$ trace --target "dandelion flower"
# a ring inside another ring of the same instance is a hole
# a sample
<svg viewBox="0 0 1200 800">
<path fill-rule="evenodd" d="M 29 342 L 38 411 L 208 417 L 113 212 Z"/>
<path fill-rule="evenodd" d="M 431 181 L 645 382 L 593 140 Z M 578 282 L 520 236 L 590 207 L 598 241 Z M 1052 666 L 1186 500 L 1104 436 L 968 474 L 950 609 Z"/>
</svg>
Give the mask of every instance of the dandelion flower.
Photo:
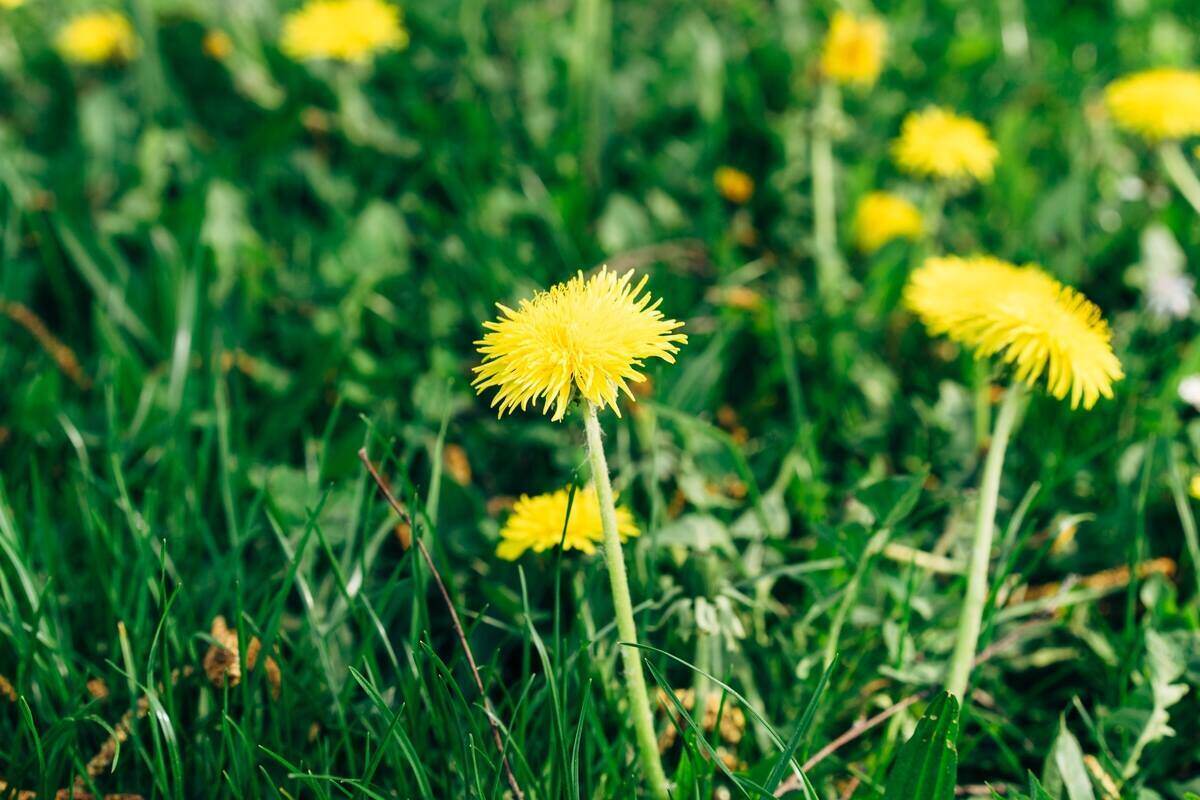
<svg viewBox="0 0 1200 800">
<path fill-rule="evenodd" d="M 25 0 L 0 0 L 0 8 L 14 9 L 22 5 Z"/>
<path fill-rule="evenodd" d="M 714 183 L 719 193 L 727 200 L 736 204 L 743 204 L 749 201 L 753 194 L 755 186 L 753 179 L 745 172 L 729 166 L 721 166 L 714 173 Z"/>
<path fill-rule="evenodd" d="M 1105 101 L 1109 112 L 1118 126 L 1152 141 L 1184 138 L 1200 133 L 1200 71 L 1168 68 L 1160 68 L 1140 72 L 1114 81 L 1105 89 Z"/>
<path fill-rule="evenodd" d="M 554 492 L 534 496 L 522 495 L 514 505 L 512 512 L 500 533 L 501 540 L 497 549 L 497 557 L 511 561 L 517 559 L 528 550 L 543 552 L 562 543 L 564 550 L 578 550 L 588 554 L 594 553 L 597 545 L 603 538 L 600 508 L 595 490 L 591 485 L 576 492 L 568 513 L 569 490 L 565 488 Z M 619 505 L 616 509 L 618 531 L 622 542 L 640 533 L 628 508 Z"/>
<path fill-rule="evenodd" d="M 943 108 L 933 107 L 922 111 L 910 113 L 903 122 L 900 136 L 893 144 L 893 157 L 901 169 L 914 175 L 956 180 L 969 178 L 984 182 L 991 179 L 999 152 L 985 126 L 973 119 L 955 114 Z"/>
<path fill-rule="evenodd" d="M 202 47 L 204 53 L 214 60 L 223 61 L 232 53 L 233 43 L 229 35 L 220 29 L 211 29 L 203 36 Z"/>
<path fill-rule="evenodd" d="M 1200 473 L 1198 473 L 1193 475 L 1189 483 L 1189 494 L 1195 499 L 1200 499 Z"/>
<path fill-rule="evenodd" d="M 835 82 L 870 85 L 875 83 L 881 71 L 887 36 L 887 31 L 882 21 L 873 17 L 860 17 L 844 11 L 838 11 L 833 16 L 829 30 L 826 36 L 820 62 L 822 74 Z"/>
<path fill-rule="evenodd" d="M 325 59 L 352 62 L 362 61 L 379 51 L 390 49 L 402 49 L 408 45 L 409 36 L 402 22 L 400 9 L 382 0 L 311 0 L 305 6 L 287 16 L 284 21 L 280 48 L 294 60 Z"/>
<path fill-rule="evenodd" d="M 887 192 L 876 191 L 868 194 L 859 201 L 853 223 L 855 239 L 860 250 L 867 253 L 873 252 L 895 238 L 917 239 L 923 232 L 923 221 L 921 213 L 913 203 L 902 196 Z"/>
<path fill-rule="evenodd" d="M 1195 280 L 1187 273 L 1186 256 L 1169 228 L 1160 224 L 1153 224 L 1144 229 L 1140 237 L 1140 281 L 1147 307 L 1151 315 L 1161 321 L 1186 318 L 1198 303 L 1195 292 Z"/>
<path fill-rule="evenodd" d="M 905 304 L 919 316 L 933 335 L 942 334 L 975 350 L 979 357 L 997 355 L 1016 368 L 1016 378 L 1031 386 L 1045 372 L 1048 392 L 1059 400 L 1070 394 L 1072 407 L 1092 408 L 1100 397 L 1112 397 L 1112 384 L 1123 377 L 1122 367 L 1111 347 L 1111 332 L 1098 307 L 1074 289 L 1063 285 L 1034 265 L 1018 266 L 990 257 L 932 257 L 913 273 L 905 290 Z"/>
<path fill-rule="evenodd" d="M 138 48 L 138 41 L 132 25 L 123 14 L 113 11 L 96 11 L 79 15 L 70 20 L 59 31 L 56 38 L 56 47 L 65 59 L 82 64 L 99 64 L 112 61 L 128 61 L 136 55 Z"/>
<path fill-rule="evenodd" d="M 619 391 L 634 399 L 628 384 L 646 379 L 639 370 L 645 358 L 658 357 L 672 364 L 679 345 L 687 342 L 686 335 L 674 332 L 684 323 L 665 318 L 645 288 L 646 277 L 632 285 L 633 270 L 619 276 L 605 267 L 589 278 L 581 272 L 568 281 L 521 302 L 516 310 L 498 304 L 500 319 L 483 323 L 488 332 L 476 344 L 483 357 L 473 384 L 478 394 L 494 386 L 497 390 L 491 405 L 502 415 L 541 400 L 543 414 L 554 408 L 553 420 L 561 420 L 576 391 L 591 403 L 616 410 Z"/>
</svg>

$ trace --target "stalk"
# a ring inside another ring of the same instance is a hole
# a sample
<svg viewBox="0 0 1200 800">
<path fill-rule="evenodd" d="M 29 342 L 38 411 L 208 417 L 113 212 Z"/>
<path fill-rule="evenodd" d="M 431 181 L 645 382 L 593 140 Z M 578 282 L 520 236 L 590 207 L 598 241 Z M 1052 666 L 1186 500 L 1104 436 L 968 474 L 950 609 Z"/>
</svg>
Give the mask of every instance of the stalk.
<svg viewBox="0 0 1200 800">
<path fill-rule="evenodd" d="M 989 587 L 988 571 L 1002 470 L 1006 449 L 1012 433 L 1023 393 L 1019 384 L 1013 384 L 1007 392 L 996 417 L 981 483 L 977 522 L 968 565 L 968 581 L 953 653 L 948 672 L 946 690 L 953 694 L 965 705 L 966 693 L 976 653 Z"/>
<path fill-rule="evenodd" d="M 1200 214 L 1200 180 L 1189 164 L 1177 141 L 1171 141 L 1160 144 L 1159 153 L 1162 164 L 1167 174 L 1179 191 L 1196 212 Z"/>
<path fill-rule="evenodd" d="M 614 498 L 602 441 L 602 434 L 595 403 L 585 402 L 584 414 L 589 460 L 600 512 L 604 542 L 603 551 L 609 575 L 626 681 L 626 689 L 635 731 L 640 761 L 653 796 L 658 800 L 669 800 L 668 782 L 659 755 L 651 707 L 637 645 L 638 641 L 622 547 L 618 531 Z"/>
<path fill-rule="evenodd" d="M 814 224 L 814 239 L 818 288 L 826 303 L 839 308 L 844 299 L 846 274 L 838 252 L 836 224 L 835 163 L 832 138 L 839 107 L 839 95 L 837 87 L 827 82 L 822 84 L 813 124 L 811 159 Z"/>
</svg>

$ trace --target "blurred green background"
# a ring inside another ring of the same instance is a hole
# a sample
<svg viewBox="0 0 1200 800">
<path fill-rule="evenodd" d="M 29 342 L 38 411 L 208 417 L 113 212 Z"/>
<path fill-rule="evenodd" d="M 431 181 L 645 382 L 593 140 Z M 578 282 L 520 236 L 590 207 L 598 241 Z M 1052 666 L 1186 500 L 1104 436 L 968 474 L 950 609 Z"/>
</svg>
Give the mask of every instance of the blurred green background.
<svg viewBox="0 0 1200 800">
<path fill-rule="evenodd" d="M 735 771 L 761 784 L 779 756 L 766 724 L 788 738 L 813 696 L 828 651 L 842 653 L 796 755 L 803 761 L 859 720 L 938 684 L 953 636 L 980 452 L 972 427 L 974 365 L 950 345 L 929 339 L 897 303 L 908 269 L 934 250 L 1039 262 L 1105 309 L 1127 375 L 1113 399 L 1084 414 L 1037 395 L 1010 451 L 1002 494 L 996 606 L 986 633 L 999 652 L 976 672 L 979 692 L 959 743 L 959 785 L 1019 798 L 1035 774 L 1051 798 L 1179 798 L 1200 790 L 1200 621 L 1194 565 L 1185 548 L 1200 429 L 1175 387 L 1200 366 L 1196 313 L 1166 321 L 1148 311 L 1141 276 L 1164 240 L 1187 260 L 1200 258 L 1200 218 L 1172 189 L 1149 148 L 1116 132 L 1098 101 L 1109 80 L 1142 67 L 1198 63 L 1200 6 L 1192 0 L 885 2 L 875 7 L 890 31 L 885 70 L 874 88 L 844 91 L 835 133 L 839 238 L 854 285 L 844 309 L 821 304 L 814 290 L 810 161 L 820 42 L 836 3 L 795 0 L 412 2 L 402 7 L 410 45 L 357 64 L 295 63 L 277 47 L 285 0 L 109 3 L 131 18 L 142 48 L 128 64 L 70 65 L 52 47 L 59 26 L 94 3 L 30 0 L 0 15 L 0 673 L 14 690 L 0 701 L 0 782 L 46 796 L 73 783 L 127 711 L 133 719 L 114 766 L 83 782 L 87 790 L 159 797 L 501 797 L 506 789 L 483 709 L 424 567 L 405 552 L 355 453 L 366 445 L 412 509 L 465 620 L 519 780 L 531 797 L 636 797 L 604 572 L 595 558 L 550 553 L 509 564 L 493 557 L 507 499 L 583 479 L 579 427 L 527 413 L 499 421 L 468 387 L 482 321 L 504 304 L 601 263 L 640 270 L 691 339 L 674 368 L 653 367 L 651 392 L 607 426 L 614 481 L 646 531 L 628 553 L 645 641 L 733 685 L 757 711 L 735 742 L 712 733 Z M 855 200 L 884 187 L 926 199 L 932 190 L 898 174 L 887 150 L 905 113 L 936 102 L 985 122 L 1001 150 L 994 181 L 947 198 L 938 242 L 894 243 L 868 257 L 849 246 Z M 807 770 L 819 798 L 880 797 L 897 748 L 920 715 L 923 699 Z M 202 669 L 216 615 L 279 661 L 279 698 L 261 668 L 234 686 L 213 686 Z M 754 797 L 716 766 L 687 729 L 664 755 L 681 797 Z M 678 659 L 646 653 L 673 688 L 713 689 Z M 754 178 L 748 203 L 726 201 L 712 179 L 727 164 Z M 1139 580 L 1070 581 L 1155 558 L 1172 560 Z M 228 53 L 204 45 L 213 30 L 229 36 Z"/>
</svg>

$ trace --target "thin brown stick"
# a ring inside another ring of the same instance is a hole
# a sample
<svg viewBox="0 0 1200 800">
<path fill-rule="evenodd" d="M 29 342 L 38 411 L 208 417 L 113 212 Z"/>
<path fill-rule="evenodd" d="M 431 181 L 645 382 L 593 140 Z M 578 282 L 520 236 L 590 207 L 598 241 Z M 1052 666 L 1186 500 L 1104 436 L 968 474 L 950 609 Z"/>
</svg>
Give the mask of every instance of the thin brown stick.
<svg viewBox="0 0 1200 800">
<path fill-rule="evenodd" d="M 516 799 L 523 800 L 525 796 L 509 764 L 504 743 L 491 702 L 487 695 L 471 648 L 454 605 L 446 587 L 423 540 L 416 538 L 417 547 L 438 588 L 448 610 L 455 633 L 467 659 L 473 679 L 484 705 L 489 724 L 505 771 L 508 783 Z M 408 526 L 408 530 L 412 531 L 412 519 L 407 510 L 393 495 L 387 483 L 377 471 L 364 447 L 359 450 L 358 455 L 392 509 Z M 411 535 L 401 532 L 400 536 L 401 542 L 406 549 L 411 546 Z"/>
<path fill-rule="evenodd" d="M 859 721 L 812 756 L 802 765 L 801 770 L 807 772 L 834 752 L 872 728 L 876 727 L 920 700 L 925 696 L 926 692 L 921 692 L 904 698 L 883 711 L 869 718 Z"/>
<path fill-rule="evenodd" d="M 807 760 L 801 767 L 801 772 L 806 773 L 834 752 L 927 696 L 931 690 L 923 690 L 902 699 L 886 709 L 871 717 L 857 722 Z M 1008 634 L 980 652 L 973 662 L 977 666 L 991 659 L 1021 639 L 1027 629 L 1036 625 L 1043 620 L 1032 620 L 1016 628 Z M 775 797 L 780 797 L 801 787 L 801 782 L 794 772 L 778 786 L 775 792 Z"/>
<path fill-rule="evenodd" d="M 91 381 L 84 372 L 74 352 L 54 335 L 40 318 L 26 306 L 20 303 L 0 300 L 0 312 L 28 331 L 52 358 L 63 373 L 79 387 L 86 390 L 90 387 Z"/>
</svg>

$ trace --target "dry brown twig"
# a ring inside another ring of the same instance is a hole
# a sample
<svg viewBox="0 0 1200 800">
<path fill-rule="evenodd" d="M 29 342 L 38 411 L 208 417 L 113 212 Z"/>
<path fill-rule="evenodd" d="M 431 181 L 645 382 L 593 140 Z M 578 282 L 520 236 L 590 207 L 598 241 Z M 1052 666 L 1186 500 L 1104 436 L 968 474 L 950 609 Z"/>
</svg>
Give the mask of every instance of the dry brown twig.
<svg viewBox="0 0 1200 800">
<path fill-rule="evenodd" d="M 56 363 L 60 370 L 81 389 L 88 389 L 92 382 L 84 372 L 74 352 L 56 337 L 36 314 L 26 306 L 16 302 L 0 300 L 0 312 L 25 329 L 33 336 Z"/>
<path fill-rule="evenodd" d="M 510 766 L 503 738 L 496 720 L 496 715 L 484 688 L 473 652 L 467 639 L 459 617 L 445 585 L 423 540 L 416 538 L 416 545 L 426 566 L 433 577 L 449 613 L 456 636 L 465 655 L 475 684 L 484 704 L 485 710 L 510 788 L 517 800 L 524 800 L 525 796 Z M 408 549 L 412 543 L 412 519 L 406 508 L 395 498 L 386 482 L 376 469 L 364 446 L 357 454 L 392 509 L 407 527 L 408 535 L 401 533 L 399 537 L 404 548 Z"/>
<path fill-rule="evenodd" d="M 905 697 L 873 716 L 856 722 L 848 729 L 807 760 L 801 767 L 801 772 L 806 773 L 826 758 L 847 744 L 928 696 L 931 690 L 926 689 Z M 974 662 L 975 666 L 987 662 L 1021 639 L 1026 630 L 1039 624 L 1042 620 L 1030 620 L 1018 627 L 979 653 Z M 799 778 L 794 772 L 775 789 L 775 797 L 781 797 L 791 791 L 797 790 L 802 786 Z"/>
</svg>

